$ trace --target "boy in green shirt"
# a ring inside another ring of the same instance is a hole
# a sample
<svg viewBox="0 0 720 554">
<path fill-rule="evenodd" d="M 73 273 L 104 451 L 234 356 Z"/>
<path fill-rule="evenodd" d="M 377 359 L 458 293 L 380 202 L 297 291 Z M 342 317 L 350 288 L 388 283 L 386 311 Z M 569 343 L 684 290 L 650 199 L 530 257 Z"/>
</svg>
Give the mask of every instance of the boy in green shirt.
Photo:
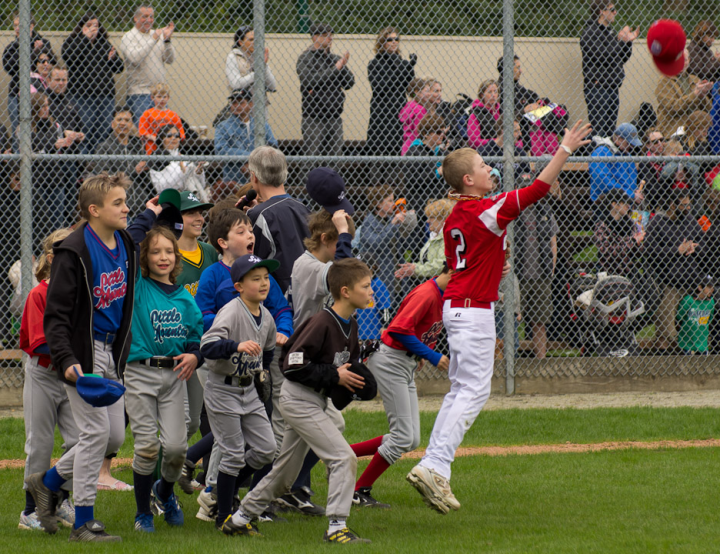
<svg viewBox="0 0 720 554">
<path fill-rule="evenodd" d="M 695 296 L 689 294 L 685 296 L 679 304 L 676 319 L 681 325 L 678 337 L 678 345 L 686 355 L 708 355 L 709 351 L 708 346 L 709 327 L 714 313 L 715 301 L 713 297 L 714 289 L 712 276 L 706 275 L 698 286 Z"/>
<path fill-rule="evenodd" d="M 198 240 L 202 233 L 205 222 L 204 212 L 213 207 L 213 203 L 202 203 L 192 191 L 181 191 L 181 204 L 180 208 L 183 218 L 183 232 L 178 242 L 182 260 L 182 270 L 177 279 L 177 284 L 183 286 L 194 297 L 196 293 L 199 280 L 203 271 L 218 260 L 217 252 L 211 245 Z"/>
</svg>

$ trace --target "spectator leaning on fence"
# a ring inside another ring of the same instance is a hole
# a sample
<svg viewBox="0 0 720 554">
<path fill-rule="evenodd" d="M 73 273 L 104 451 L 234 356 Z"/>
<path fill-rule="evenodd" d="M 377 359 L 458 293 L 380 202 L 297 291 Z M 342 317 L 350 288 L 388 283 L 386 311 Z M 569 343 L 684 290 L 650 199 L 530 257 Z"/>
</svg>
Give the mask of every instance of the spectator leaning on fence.
<svg viewBox="0 0 720 554">
<path fill-rule="evenodd" d="M 629 216 L 629 212 L 633 201 L 622 189 L 611 189 L 598 198 L 599 217 L 594 229 L 593 242 L 597 248 L 599 269 L 611 275 L 621 275 L 632 280 L 637 268 L 636 264 L 640 255 L 645 234 Z"/>
<path fill-rule="evenodd" d="M 473 148 L 477 149 L 483 146 L 496 137 L 495 131 L 496 127 L 495 123 L 500 119 L 499 89 L 497 81 L 491 80 L 485 80 L 480 85 L 478 91 L 478 98 L 472 103 L 467 125 L 468 145 Z"/>
<path fill-rule="evenodd" d="M 154 8 L 147 4 L 141 4 L 136 8 L 133 19 L 134 27 L 123 36 L 120 49 L 125 59 L 127 78 L 127 103 L 133 111 L 134 119 L 136 124 L 144 112 L 153 106 L 150 94 L 151 87 L 156 84 L 166 82 L 165 64 L 172 64 L 175 59 L 175 52 L 171 40 L 175 27 L 173 21 L 161 29 L 153 29 L 154 19 Z"/>
<path fill-rule="evenodd" d="M 13 25 L 16 39 L 7 45 L 3 53 L 3 67 L 10 77 L 10 81 L 8 87 L 8 109 L 11 125 L 11 134 L 14 135 L 19 122 L 19 33 L 20 26 L 19 17 L 16 13 L 13 18 Z M 49 41 L 36 32 L 36 24 L 34 19 L 31 15 L 30 22 L 30 43 L 33 55 L 35 55 L 41 50 L 52 51 L 52 47 Z"/>
<path fill-rule="evenodd" d="M 146 155 L 142 140 L 137 135 L 132 120 L 132 112 L 128 106 L 118 106 L 114 111 L 111 127 L 112 131 L 108 137 L 98 145 L 95 154 L 103 157 L 103 159 L 90 162 L 87 167 L 87 173 L 92 174 L 107 173 L 111 175 L 120 172 L 124 173 L 132 180 L 132 185 L 127 192 L 127 204 L 130 209 L 130 218 L 143 212 L 146 202 L 155 195 L 148 176 L 148 162 L 140 160 L 128 161 L 123 160 L 115 161 L 108 160 L 105 156 L 126 155 Z"/>
<path fill-rule="evenodd" d="M 703 230 L 692 215 L 692 199 L 687 189 L 676 189 L 670 196 L 665 213 L 656 215 L 649 223 L 645 240 L 645 257 L 654 272 L 656 283 L 662 290 L 662 300 L 656 312 L 656 348 L 666 350 L 672 347 L 677 335 L 675 323 L 676 309 L 687 288 L 694 286 L 700 274 Z M 708 253 L 712 256 L 716 253 Z"/>
<path fill-rule="evenodd" d="M 347 66 L 350 55 L 347 51 L 341 56 L 331 53 L 334 31 L 330 25 L 317 23 L 310 26 L 311 46 L 304 51 L 297 60 L 296 70 L 300 80 L 302 99 L 302 120 L 301 124 L 305 155 L 315 156 L 320 155 L 341 155 L 344 138 L 342 116 L 345 98 L 345 90 L 351 89 L 355 83 L 354 75 Z"/>
<path fill-rule="evenodd" d="M 584 83 L 584 94 L 589 118 L 594 134 L 605 137 L 610 136 L 617 123 L 619 108 L 619 91 L 625 76 L 624 66 L 632 55 L 632 44 L 639 34 L 639 29 L 632 30 L 629 26 L 624 26 L 616 36 L 611 26 L 615 20 L 617 9 L 613 0 L 590 0 L 591 16 L 583 31 L 580 42 Z"/>
<path fill-rule="evenodd" d="M 251 114 L 253 106 L 252 93 L 249 89 L 238 89 L 229 96 L 231 117 L 217 125 L 214 139 L 216 154 L 222 155 L 249 156 L 254 148 L 255 137 L 254 120 Z M 243 162 L 225 162 L 223 170 L 223 179 L 225 183 L 231 183 L 242 184 L 246 182 L 247 164 Z M 267 144 L 277 147 L 277 142 L 267 121 L 265 127 L 266 134 L 265 139 Z"/>
<path fill-rule="evenodd" d="M 684 51 L 685 63 L 683 71 L 675 77 L 662 76 L 655 90 L 658 105 L 657 112 L 658 118 L 657 127 L 667 138 L 677 133 L 679 127 L 687 126 L 687 121 L 691 113 L 697 110 L 709 112 L 712 106 L 712 102 L 710 93 L 713 86 L 712 82 L 701 80 L 694 76 L 688 74 L 689 55 L 687 49 Z"/>
<path fill-rule="evenodd" d="M 374 51 L 375 55 L 368 65 L 368 76 L 372 92 L 369 123 L 367 132 L 366 155 L 386 156 L 397 156 L 401 150 L 403 129 L 398 116 L 404 105 L 407 87 L 415 76 L 416 55 L 411 53 L 408 60 L 402 59 L 400 49 L 400 33 L 394 26 L 381 29 L 375 40 Z"/>
<path fill-rule="evenodd" d="M 150 178 L 156 192 L 160 193 L 164 190 L 170 188 L 183 191 L 189 190 L 204 200 L 208 199 L 205 195 L 205 181 L 204 162 L 164 161 L 157 162 L 153 161 L 150 170 Z M 159 128 L 157 132 L 157 141 L 160 147 L 154 152 L 154 156 L 180 156 L 181 137 L 180 130 L 173 125 L 166 125 Z"/>
<path fill-rule="evenodd" d="M 78 21 L 75 27 L 62 45 L 62 57 L 69 70 L 69 91 L 78 107 L 87 135 L 85 147 L 87 152 L 93 152 L 98 144 L 108 136 L 114 108 L 116 91 L 114 75 L 122 73 L 124 69 L 124 62 L 114 47 L 110 44 L 107 31 L 100 23 L 98 17 L 91 12 L 87 12 Z"/>
<path fill-rule="evenodd" d="M 600 195 L 612 189 L 621 189 L 638 203 L 644 199 L 642 192 L 637 189 L 638 182 L 635 162 L 591 162 L 589 166 L 590 180 L 590 199 L 594 204 Z M 635 126 L 629 123 L 622 123 L 608 139 L 596 135 L 593 139 L 597 146 L 592 153 L 592 157 L 614 157 L 631 156 L 633 147 L 638 148 L 642 146 Z"/>
<path fill-rule="evenodd" d="M 661 190 L 661 186 L 660 177 L 665 163 L 652 159 L 655 157 L 664 155 L 666 140 L 663 134 L 655 128 L 651 128 L 646 131 L 645 152 L 649 160 L 637 163 L 638 175 L 638 180 L 645 183 L 643 191 L 646 201 L 646 208 L 653 212 L 657 207 Z"/>
<path fill-rule="evenodd" d="M 718 34 L 718 29 L 712 21 L 704 20 L 698 23 L 695 28 L 692 35 L 692 41 L 688 46 L 689 62 L 688 73 L 696 77 L 701 80 L 716 81 L 720 80 L 720 55 L 712 51 L 712 45 Z"/>
</svg>

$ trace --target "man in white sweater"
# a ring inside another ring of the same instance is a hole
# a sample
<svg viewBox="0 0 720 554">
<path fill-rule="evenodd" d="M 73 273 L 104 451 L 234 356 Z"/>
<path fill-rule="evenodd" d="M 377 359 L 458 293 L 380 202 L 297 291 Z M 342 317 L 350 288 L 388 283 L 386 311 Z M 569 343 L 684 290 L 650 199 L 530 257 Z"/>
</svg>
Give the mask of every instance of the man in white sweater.
<svg viewBox="0 0 720 554">
<path fill-rule="evenodd" d="M 175 58 L 175 54 L 171 39 L 175 27 L 172 21 L 165 27 L 153 30 L 154 18 L 154 8 L 149 5 L 139 5 L 133 17 L 134 27 L 123 36 L 120 49 L 124 57 L 127 77 L 127 104 L 132 110 L 136 125 L 143 112 L 154 106 L 150 94 L 150 89 L 154 84 L 166 82 L 164 64 L 172 64 Z"/>
</svg>

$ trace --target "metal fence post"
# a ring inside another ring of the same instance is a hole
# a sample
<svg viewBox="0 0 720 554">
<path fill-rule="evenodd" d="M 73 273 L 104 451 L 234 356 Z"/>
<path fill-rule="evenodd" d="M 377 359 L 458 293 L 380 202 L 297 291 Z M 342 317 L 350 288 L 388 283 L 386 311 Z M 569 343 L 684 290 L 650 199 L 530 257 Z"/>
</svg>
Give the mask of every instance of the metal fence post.
<svg viewBox="0 0 720 554">
<path fill-rule="evenodd" d="M 502 77 L 503 83 L 502 94 L 503 116 L 503 146 L 504 164 L 503 181 L 505 192 L 515 189 L 514 178 L 515 153 L 514 135 L 514 118 L 515 111 L 514 100 L 514 0 L 503 0 L 503 72 Z M 504 292 L 504 355 L 506 367 L 506 394 L 510 395 L 515 393 L 515 360 L 514 319 L 515 290 L 513 284 L 513 271 L 505 283 Z M 511 246 L 509 262 L 513 264 L 513 250 L 512 246 L 513 232 L 513 225 L 507 227 L 507 241 Z"/>
<path fill-rule="evenodd" d="M 267 113 L 266 108 L 266 66 L 264 57 L 265 47 L 265 0 L 254 0 L 254 47 L 253 66 L 255 78 L 254 82 L 253 93 L 254 111 L 253 109 L 255 139 L 254 144 L 255 148 L 266 145 L 266 117 Z"/>
<path fill-rule="evenodd" d="M 32 161 L 31 126 L 30 85 L 31 61 L 30 57 L 31 47 L 31 0 L 19 0 L 19 120 L 18 135 L 21 158 L 20 165 L 21 193 L 20 205 L 21 231 L 21 280 L 22 294 L 26 297 L 32 287 L 32 275 L 33 271 L 32 256 Z"/>
</svg>

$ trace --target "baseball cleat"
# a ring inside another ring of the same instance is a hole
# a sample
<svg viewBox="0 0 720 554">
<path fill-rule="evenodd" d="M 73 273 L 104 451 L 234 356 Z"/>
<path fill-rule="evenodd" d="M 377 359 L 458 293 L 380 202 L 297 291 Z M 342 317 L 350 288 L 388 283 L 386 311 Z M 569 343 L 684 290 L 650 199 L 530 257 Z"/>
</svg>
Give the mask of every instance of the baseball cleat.
<svg viewBox="0 0 720 554">
<path fill-rule="evenodd" d="M 352 502 L 354 506 L 371 508 L 386 509 L 392 508 L 389 504 L 380 502 L 371 495 L 371 487 L 364 487 L 355 491 Z"/>
<path fill-rule="evenodd" d="M 258 518 L 258 522 L 269 523 L 286 523 L 288 520 L 276 514 L 271 505 L 270 507 L 261 514 Z"/>
<path fill-rule="evenodd" d="M 30 475 L 25 481 L 29 491 L 35 500 L 37 517 L 43 529 L 46 533 L 53 534 L 57 532 L 57 509 L 60 503 L 61 497 L 59 493 L 52 491 L 43 484 L 44 471 Z"/>
<path fill-rule="evenodd" d="M 444 515 L 451 510 L 460 510 L 460 504 L 452 493 L 448 480 L 443 477 L 433 470 L 416 464 L 406 478 L 418 491 L 422 496 L 425 503 L 434 510 Z"/>
<path fill-rule="evenodd" d="M 74 526 L 75 520 L 75 509 L 73 503 L 68 499 L 64 499 L 60 505 L 57 510 L 56 515 L 58 523 L 60 523 L 64 526 L 70 528 Z"/>
<path fill-rule="evenodd" d="M 193 485 L 194 479 L 195 464 L 193 462 L 186 460 L 183 466 L 181 475 L 177 482 L 178 486 L 184 493 L 188 494 L 192 494 L 195 490 Z"/>
<path fill-rule="evenodd" d="M 106 530 L 104 524 L 98 520 L 90 520 L 80 527 L 72 531 L 69 537 L 69 542 L 122 542 L 122 537 L 110 535 L 104 531 Z"/>
<path fill-rule="evenodd" d="M 153 518 L 153 514 L 151 513 L 149 514 L 142 514 L 136 515 L 134 526 L 134 530 L 149 533 L 154 533 L 155 531 L 154 523 Z"/>
<path fill-rule="evenodd" d="M 217 496 L 212 492 L 212 488 L 208 487 L 198 495 L 197 501 L 200 507 L 195 517 L 203 521 L 212 522 L 216 520 L 218 511 L 217 508 Z"/>
<path fill-rule="evenodd" d="M 342 529 L 331 534 L 327 530 L 324 535 L 323 540 L 327 542 L 338 544 L 366 543 L 371 543 L 370 539 L 365 539 L 361 538 L 347 527 Z"/>
<path fill-rule="evenodd" d="M 23 512 L 21 512 L 18 529 L 25 530 L 29 530 L 44 531 L 37 516 L 36 512 L 32 512 L 31 514 L 27 515 Z"/>
<path fill-rule="evenodd" d="M 232 520 L 232 514 L 226 518 L 221 527 L 223 533 L 229 536 L 241 535 L 252 536 L 262 536 L 254 522 L 251 522 L 244 525 L 237 525 Z"/>
<path fill-rule="evenodd" d="M 310 496 L 303 489 L 283 495 L 276 500 L 277 504 L 284 508 L 301 513 L 305 515 L 314 516 L 321 516 L 325 515 L 325 509 L 319 505 L 315 504 L 310 500 Z"/>
<path fill-rule="evenodd" d="M 156 508 L 152 511 L 156 514 L 163 514 L 165 520 L 169 525 L 177 527 L 184 525 L 184 515 L 179 505 L 177 497 L 173 492 L 168 499 L 163 501 L 159 496 L 157 492 L 157 489 L 160 483 L 160 479 L 153 484 L 151 492 L 151 508 Z"/>
</svg>

